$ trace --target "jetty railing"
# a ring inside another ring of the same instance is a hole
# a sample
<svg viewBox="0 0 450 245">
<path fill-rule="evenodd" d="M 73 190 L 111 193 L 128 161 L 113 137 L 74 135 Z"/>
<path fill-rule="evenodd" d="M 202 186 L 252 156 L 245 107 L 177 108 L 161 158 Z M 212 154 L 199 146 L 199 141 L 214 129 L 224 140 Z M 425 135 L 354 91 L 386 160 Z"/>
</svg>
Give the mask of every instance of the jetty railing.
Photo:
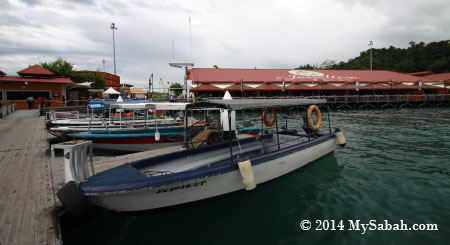
<svg viewBox="0 0 450 245">
<path fill-rule="evenodd" d="M 327 99 L 328 103 L 331 108 L 391 108 L 414 107 L 444 106 L 450 106 L 450 94 L 404 94 L 406 95 L 399 94 L 397 95 L 333 95 L 311 96 L 288 96 L 266 97 L 256 97 L 253 99 L 284 99 L 288 98 L 293 99 L 298 98 Z M 222 99 L 218 97 L 209 97 L 205 99 Z M 238 96 L 232 99 L 240 99 Z"/>
<path fill-rule="evenodd" d="M 7 117 L 9 115 L 15 111 L 16 111 L 16 103 L 9 103 L 11 104 L 6 104 L 1 106 L 1 111 L 0 115 L 3 119 Z"/>
<path fill-rule="evenodd" d="M 446 106 L 450 105 L 450 94 L 423 94 L 421 95 L 362 95 L 340 96 L 320 96 L 318 97 L 327 99 L 328 103 L 331 107 L 337 108 L 341 108 L 345 107 L 350 108 L 390 108 L 415 107 L 438 106 Z"/>
</svg>

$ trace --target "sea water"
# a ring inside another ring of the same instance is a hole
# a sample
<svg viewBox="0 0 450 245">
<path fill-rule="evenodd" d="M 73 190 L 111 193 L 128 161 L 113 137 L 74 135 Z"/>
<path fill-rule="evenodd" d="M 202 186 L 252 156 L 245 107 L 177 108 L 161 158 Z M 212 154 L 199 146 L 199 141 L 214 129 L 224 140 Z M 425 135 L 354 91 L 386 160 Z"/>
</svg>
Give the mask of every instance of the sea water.
<svg viewBox="0 0 450 245">
<path fill-rule="evenodd" d="M 103 210 L 95 220 L 88 224 L 78 226 L 71 230 L 62 230 L 63 244 L 448 244 L 450 240 L 450 108 L 410 108 L 408 109 L 356 110 L 331 111 L 332 127 L 338 127 L 343 131 L 347 141 L 345 148 L 337 148 L 335 152 L 287 175 L 259 186 L 253 191 L 236 193 L 174 209 L 140 216 L 133 216 Z M 432 230 L 394 230 L 405 228 L 404 224 L 411 229 L 415 223 L 421 229 L 423 224 L 432 224 Z M 298 120 L 290 120 L 289 124 L 298 124 Z M 294 118 L 301 116 L 291 112 Z M 280 116 L 280 126 L 284 125 Z"/>
</svg>

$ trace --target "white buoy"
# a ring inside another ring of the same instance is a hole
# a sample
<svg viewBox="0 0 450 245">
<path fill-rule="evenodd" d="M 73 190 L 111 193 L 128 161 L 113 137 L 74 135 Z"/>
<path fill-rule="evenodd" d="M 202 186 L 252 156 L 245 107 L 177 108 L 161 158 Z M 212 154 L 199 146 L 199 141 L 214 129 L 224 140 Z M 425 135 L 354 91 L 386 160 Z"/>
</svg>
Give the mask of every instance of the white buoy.
<svg viewBox="0 0 450 245">
<path fill-rule="evenodd" d="M 245 190 L 252 190 L 256 188 L 256 183 L 254 175 L 252 168 L 251 162 L 250 160 L 246 160 L 248 161 L 238 162 L 238 164 L 242 178 L 243 183 L 245 188 Z"/>
<path fill-rule="evenodd" d="M 155 140 L 156 142 L 160 141 L 160 134 L 157 127 L 157 125 L 155 122 L 155 132 L 156 130 L 155 135 Z"/>
<path fill-rule="evenodd" d="M 344 147 L 346 143 L 346 141 L 342 131 L 340 129 L 336 128 L 335 131 L 335 135 L 339 146 Z"/>
</svg>

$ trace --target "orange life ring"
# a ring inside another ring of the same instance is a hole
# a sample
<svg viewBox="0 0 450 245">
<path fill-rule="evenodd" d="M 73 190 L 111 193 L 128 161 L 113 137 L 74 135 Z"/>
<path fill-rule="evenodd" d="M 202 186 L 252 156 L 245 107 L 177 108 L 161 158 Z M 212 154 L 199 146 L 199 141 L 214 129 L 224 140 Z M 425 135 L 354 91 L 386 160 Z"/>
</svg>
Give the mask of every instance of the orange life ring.
<svg viewBox="0 0 450 245">
<path fill-rule="evenodd" d="M 164 116 L 164 110 L 156 110 L 156 117 L 160 117 Z"/>
<path fill-rule="evenodd" d="M 275 123 L 276 119 L 276 115 L 275 108 L 265 108 L 264 112 L 263 113 L 263 121 L 266 126 L 270 127 Z M 266 118 L 267 114 L 267 113 L 270 109 L 272 112 L 273 117 L 271 122 L 269 123 L 268 123 Z"/>
<path fill-rule="evenodd" d="M 307 111 L 308 123 L 309 126 L 311 130 L 316 131 L 320 128 L 321 123 L 322 119 L 321 113 L 319 109 L 316 105 L 310 105 Z M 313 123 L 312 118 L 312 111 L 314 110 L 317 116 L 317 120 L 315 124 Z"/>
</svg>

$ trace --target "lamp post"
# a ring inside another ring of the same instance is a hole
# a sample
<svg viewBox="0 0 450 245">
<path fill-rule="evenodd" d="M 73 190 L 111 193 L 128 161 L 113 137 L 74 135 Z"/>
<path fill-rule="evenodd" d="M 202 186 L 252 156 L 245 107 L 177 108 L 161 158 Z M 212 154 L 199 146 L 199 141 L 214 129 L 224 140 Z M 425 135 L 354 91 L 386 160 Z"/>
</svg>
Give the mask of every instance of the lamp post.
<svg viewBox="0 0 450 245">
<path fill-rule="evenodd" d="M 116 67 L 115 52 L 115 38 L 114 34 L 116 29 L 119 29 L 115 27 L 115 23 L 111 23 L 111 28 L 113 31 L 113 48 L 114 64 L 114 75 L 116 75 Z"/>
<path fill-rule="evenodd" d="M 153 72 L 150 76 L 149 81 L 149 88 L 151 92 L 150 93 L 151 98 L 153 99 Z"/>
<path fill-rule="evenodd" d="M 372 70 L 372 51 L 373 41 L 370 41 L 368 46 L 370 46 L 370 70 Z"/>
</svg>

